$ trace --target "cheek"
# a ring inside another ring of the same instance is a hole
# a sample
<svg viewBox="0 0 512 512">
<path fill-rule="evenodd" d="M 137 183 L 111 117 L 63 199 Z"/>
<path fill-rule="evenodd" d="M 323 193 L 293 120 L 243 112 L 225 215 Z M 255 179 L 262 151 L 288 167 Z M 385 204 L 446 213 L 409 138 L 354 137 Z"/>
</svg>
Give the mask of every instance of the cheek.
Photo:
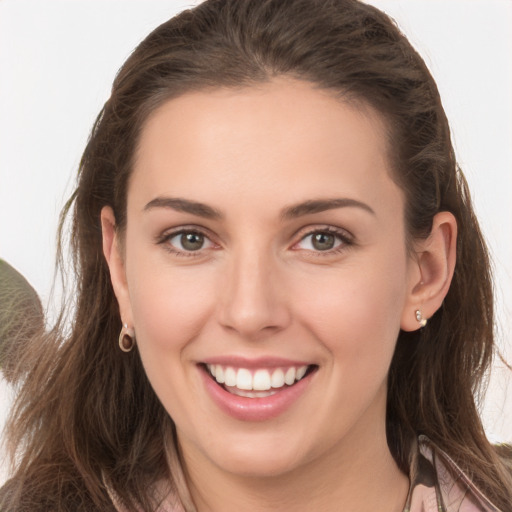
<svg viewBox="0 0 512 512">
<path fill-rule="evenodd" d="M 387 260 L 382 257 L 378 258 L 367 257 L 368 265 L 364 264 L 366 258 L 359 261 L 357 265 L 348 265 L 314 276 L 310 282 L 303 280 L 300 289 L 295 290 L 294 294 L 297 316 L 315 336 L 334 355 L 334 359 L 355 369 L 370 365 L 380 366 L 391 360 L 399 330 L 401 317 L 406 295 L 406 282 L 405 278 L 406 260 L 390 256 Z"/>
<path fill-rule="evenodd" d="M 211 271 L 202 270 L 198 267 L 187 267 L 177 268 L 161 262 L 166 257 L 160 255 L 156 258 L 145 257 L 141 253 L 141 257 L 135 256 L 127 268 L 129 292 L 134 324 L 139 344 L 151 350 L 173 351 L 184 346 L 197 335 L 208 318 L 215 303 L 213 275 Z"/>
<path fill-rule="evenodd" d="M 211 272 L 202 273 L 192 267 L 177 269 L 161 262 L 161 258 L 131 253 L 133 257 L 127 267 L 127 272 L 130 301 L 139 352 L 148 378 L 155 392 L 166 409 L 172 416 L 175 421 L 179 420 L 183 423 L 188 416 L 186 412 L 190 405 L 190 375 L 195 369 L 195 365 L 190 363 L 187 351 L 210 317 L 212 308 L 215 303 L 213 277 Z"/>
</svg>

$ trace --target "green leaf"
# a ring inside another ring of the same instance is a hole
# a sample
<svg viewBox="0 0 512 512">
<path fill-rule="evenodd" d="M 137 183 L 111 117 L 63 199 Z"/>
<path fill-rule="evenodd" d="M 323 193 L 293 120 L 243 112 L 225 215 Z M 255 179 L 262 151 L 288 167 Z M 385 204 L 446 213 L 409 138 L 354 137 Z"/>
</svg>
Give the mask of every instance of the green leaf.
<svg viewBox="0 0 512 512">
<path fill-rule="evenodd" d="M 44 316 L 41 302 L 37 293 L 24 276 L 5 261 L 0 258 L 0 367 L 6 379 L 10 381 L 14 380 L 14 372 L 23 350 L 34 336 L 43 331 L 44 327 Z"/>
</svg>

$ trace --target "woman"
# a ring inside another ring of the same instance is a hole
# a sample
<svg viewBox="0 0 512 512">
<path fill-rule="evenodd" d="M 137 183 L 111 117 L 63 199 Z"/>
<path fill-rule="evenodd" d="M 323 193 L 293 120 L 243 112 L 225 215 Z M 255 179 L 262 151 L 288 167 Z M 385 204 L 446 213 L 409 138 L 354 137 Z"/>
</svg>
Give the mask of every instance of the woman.
<svg viewBox="0 0 512 512">
<path fill-rule="evenodd" d="M 509 462 L 485 439 L 474 398 L 493 353 L 492 291 L 487 254 L 463 177 L 456 164 L 447 123 L 435 84 L 422 60 L 389 19 L 377 9 L 352 0 L 212 0 L 161 25 L 141 43 L 117 75 L 110 98 L 98 118 L 81 162 L 78 186 L 63 215 L 73 214 L 72 237 L 79 291 L 71 333 L 57 329 L 31 347 L 19 368 L 29 368 L 10 426 L 10 443 L 20 456 L 16 472 L 4 490 L 2 510 L 362 510 L 511 511 L 512 485 Z"/>
</svg>

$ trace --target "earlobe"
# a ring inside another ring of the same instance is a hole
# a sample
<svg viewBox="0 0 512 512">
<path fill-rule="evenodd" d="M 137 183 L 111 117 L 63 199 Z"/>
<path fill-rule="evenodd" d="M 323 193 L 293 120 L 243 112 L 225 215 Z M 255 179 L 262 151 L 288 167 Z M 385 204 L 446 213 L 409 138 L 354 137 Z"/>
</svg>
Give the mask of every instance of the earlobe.
<svg viewBox="0 0 512 512">
<path fill-rule="evenodd" d="M 118 234 L 116 232 L 116 226 L 114 213 L 111 207 L 105 206 L 101 212 L 102 239 L 103 245 L 103 252 L 109 268 L 112 285 L 117 299 L 120 311 L 122 322 L 132 325 L 132 317 L 128 291 L 124 261 L 119 242 Z"/>
<path fill-rule="evenodd" d="M 409 292 L 402 316 L 401 323 L 401 329 L 405 331 L 413 331 L 425 326 L 424 321 L 432 317 L 442 304 L 445 297 L 448 292 L 453 276 L 456 260 L 456 249 L 457 225 L 455 217 L 449 212 L 440 212 L 434 216 L 431 232 L 427 239 L 418 241 L 415 248 L 415 259 L 411 264 L 413 268 L 409 285 Z"/>
</svg>

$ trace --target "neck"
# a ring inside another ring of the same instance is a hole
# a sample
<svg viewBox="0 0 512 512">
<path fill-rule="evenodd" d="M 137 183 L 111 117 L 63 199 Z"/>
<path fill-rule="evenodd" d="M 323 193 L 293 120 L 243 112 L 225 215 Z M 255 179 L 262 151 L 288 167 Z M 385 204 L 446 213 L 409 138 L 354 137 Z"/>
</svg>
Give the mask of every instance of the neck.
<svg viewBox="0 0 512 512">
<path fill-rule="evenodd" d="M 384 427 L 378 435 L 366 436 L 361 431 L 347 436 L 339 446 L 299 467 L 280 475 L 258 477 L 232 474 L 202 460 L 201 464 L 194 464 L 195 457 L 189 460 L 185 457 L 188 484 L 198 512 L 222 512 L 228 510 L 236 510 L 240 512 L 261 512 L 271 510 L 302 512 L 314 510 L 338 512 L 342 503 L 343 509 L 358 512 L 368 512 L 378 510 L 389 512 L 402 512 L 409 487 L 408 477 L 399 470 L 387 446 Z"/>
</svg>

